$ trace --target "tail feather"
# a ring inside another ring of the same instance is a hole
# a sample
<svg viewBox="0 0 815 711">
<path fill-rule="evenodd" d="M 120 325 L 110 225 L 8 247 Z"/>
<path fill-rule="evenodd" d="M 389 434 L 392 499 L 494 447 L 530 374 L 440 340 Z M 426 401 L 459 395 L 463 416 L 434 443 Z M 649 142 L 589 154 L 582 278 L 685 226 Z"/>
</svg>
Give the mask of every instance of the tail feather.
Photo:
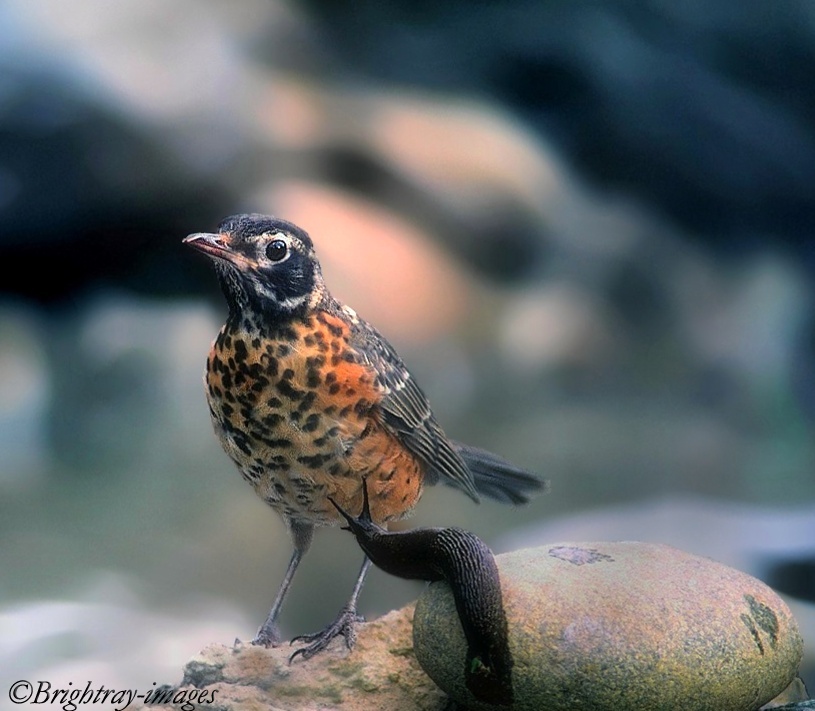
<svg viewBox="0 0 815 711">
<path fill-rule="evenodd" d="M 453 442 L 454 449 L 462 458 L 473 475 L 475 487 L 478 493 L 503 503 L 520 504 L 527 503 L 533 496 L 546 492 L 549 482 L 532 473 L 517 467 L 501 457 L 490 452 L 458 442 Z"/>
</svg>

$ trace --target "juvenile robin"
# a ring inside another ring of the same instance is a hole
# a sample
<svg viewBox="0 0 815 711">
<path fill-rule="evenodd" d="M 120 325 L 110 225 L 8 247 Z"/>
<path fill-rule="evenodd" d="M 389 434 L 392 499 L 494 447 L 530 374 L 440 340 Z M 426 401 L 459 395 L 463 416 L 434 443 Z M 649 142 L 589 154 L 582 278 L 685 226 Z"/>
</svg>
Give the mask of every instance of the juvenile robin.
<svg viewBox="0 0 815 711">
<path fill-rule="evenodd" d="M 518 505 L 545 488 L 543 480 L 493 454 L 449 439 L 438 424 L 424 395 L 392 346 L 351 308 L 340 303 L 327 291 L 310 236 L 296 225 L 274 217 L 257 214 L 241 214 L 226 218 L 215 233 L 195 233 L 183 241 L 212 259 L 228 306 L 228 317 L 211 347 L 205 371 L 206 394 L 213 426 L 223 448 L 259 496 L 283 517 L 295 548 L 271 609 L 252 643 L 267 646 L 279 645 L 278 617 L 297 568 L 311 544 L 315 526 L 338 526 L 345 523 L 335 505 L 347 511 L 359 511 L 363 503 L 363 481 L 367 482 L 371 519 L 380 525 L 406 516 L 418 501 L 425 486 L 441 483 L 460 489 L 477 503 L 481 495 Z M 292 655 L 308 658 L 325 648 L 333 638 L 342 635 L 351 649 L 359 620 L 355 607 L 371 562 L 365 558 L 349 600 L 333 623 L 320 632 L 295 638 L 307 644 Z"/>
</svg>

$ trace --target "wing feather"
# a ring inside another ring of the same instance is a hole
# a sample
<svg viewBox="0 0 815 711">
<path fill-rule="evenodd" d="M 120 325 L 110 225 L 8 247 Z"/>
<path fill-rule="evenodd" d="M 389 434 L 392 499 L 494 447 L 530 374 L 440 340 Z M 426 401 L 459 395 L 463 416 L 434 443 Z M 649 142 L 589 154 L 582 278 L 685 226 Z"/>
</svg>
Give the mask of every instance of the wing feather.
<svg viewBox="0 0 815 711">
<path fill-rule="evenodd" d="M 369 324 L 357 318 L 352 335 L 352 345 L 359 356 L 378 372 L 384 397 L 379 405 L 382 424 L 389 430 L 426 466 L 429 483 L 441 482 L 458 488 L 466 493 L 475 501 L 480 501 L 473 475 L 462 457 L 454 448 L 435 419 L 427 399 L 392 346 Z"/>
</svg>

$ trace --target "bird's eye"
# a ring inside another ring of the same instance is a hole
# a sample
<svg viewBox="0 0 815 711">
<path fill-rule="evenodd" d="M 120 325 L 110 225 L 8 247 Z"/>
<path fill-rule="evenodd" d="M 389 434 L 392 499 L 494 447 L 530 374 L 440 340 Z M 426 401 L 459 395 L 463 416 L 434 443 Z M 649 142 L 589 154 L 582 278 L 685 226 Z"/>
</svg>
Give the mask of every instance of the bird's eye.
<svg viewBox="0 0 815 711">
<path fill-rule="evenodd" d="M 271 261 L 276 262 L 281 260 L 287 255 L 287 245 L 285 241 L 281 239 L 273 239 L 267 246 L 265 252 L 267 258 Z"/>
</svg>

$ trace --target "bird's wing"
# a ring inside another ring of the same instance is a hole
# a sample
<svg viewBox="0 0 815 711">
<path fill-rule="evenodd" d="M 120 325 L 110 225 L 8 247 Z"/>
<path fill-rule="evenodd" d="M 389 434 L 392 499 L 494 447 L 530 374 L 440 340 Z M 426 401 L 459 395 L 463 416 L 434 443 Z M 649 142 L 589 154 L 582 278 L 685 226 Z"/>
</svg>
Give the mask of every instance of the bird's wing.
<svg viewBox="0 0 815 711">
<path fill-rule="evenodd" d="M 441 482 L 463 490 L 475 501 L 479 501 L 472 474 L 462 457 L 456 451 L 436 421 L 426 397 L 417 384 L 394 349 L 371 325 L 358 318 L 352 337 L 352 345 L 361 358 L 379 374 L 384 397 L 379 404 L 382 424 L 426 466 L 430 483 Z"/>
</svg>

